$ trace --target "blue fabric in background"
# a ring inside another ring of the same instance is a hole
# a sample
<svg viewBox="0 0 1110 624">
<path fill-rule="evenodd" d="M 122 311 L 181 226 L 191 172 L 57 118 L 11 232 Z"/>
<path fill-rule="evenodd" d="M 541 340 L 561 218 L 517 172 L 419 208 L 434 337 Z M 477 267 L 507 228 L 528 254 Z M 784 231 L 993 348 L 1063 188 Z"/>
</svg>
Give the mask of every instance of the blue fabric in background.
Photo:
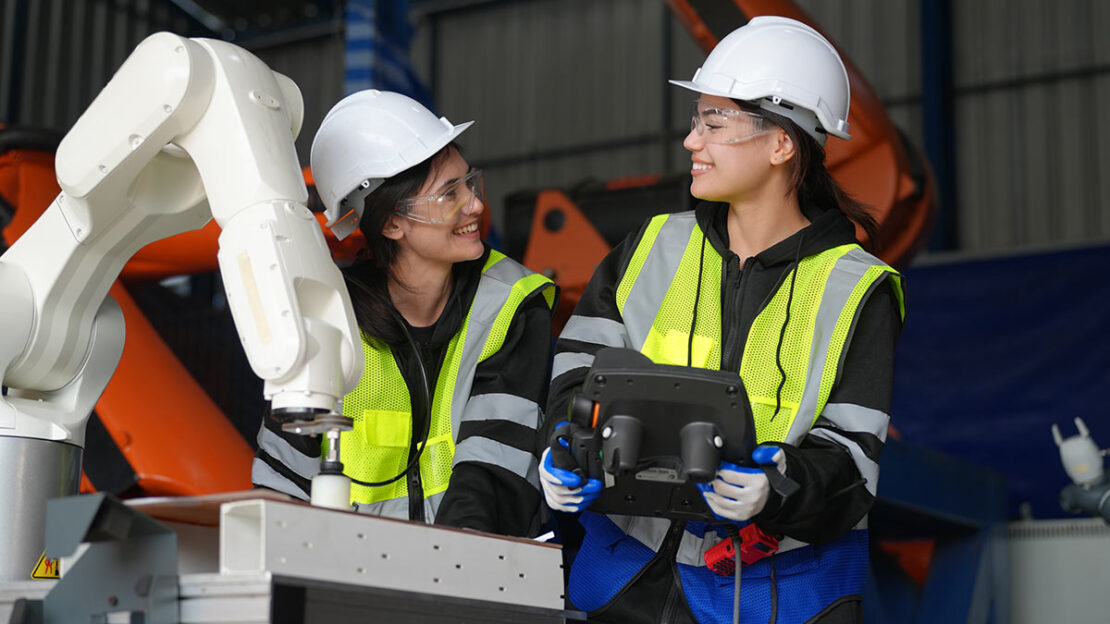
<svg viewBox="0 0 1110 624">
<path fill-rule="evenodd" d="M 345 10 L 345 72 L 344 93 L 348 95 L 357 91 L 371 88 L 399 92 L 413 98 L 431 110 L 435 111 L 430 94 L 420 81 L 411 64 L 410 51 L 414 29 L 409 21 L 408 0 L 347 0 Z"/>
<path fill-rule="evenodd" d="M 1024 256 L 944 263 L 912 268 L 905 272 L 908 310 L 906 325 L 897 350 L 892 421 L 905 441 L 937 450 L 1004 473 L 1009 483 L 1011 515 L 1016 516 L 1022 502 L 1030 503 L 1034 518 L 1069 517 L 1058 505 L 1058 493 L 1068 482 L 1049 428 L 1056 422 L 1065 438 L 1076 434 L 1073 417 L 1082 416 L 1099 448 L 1110 447 L 1110 411 L 1106 395 L 1110 388 L 1110 282 L 1110 246 Z"/>
</svg>

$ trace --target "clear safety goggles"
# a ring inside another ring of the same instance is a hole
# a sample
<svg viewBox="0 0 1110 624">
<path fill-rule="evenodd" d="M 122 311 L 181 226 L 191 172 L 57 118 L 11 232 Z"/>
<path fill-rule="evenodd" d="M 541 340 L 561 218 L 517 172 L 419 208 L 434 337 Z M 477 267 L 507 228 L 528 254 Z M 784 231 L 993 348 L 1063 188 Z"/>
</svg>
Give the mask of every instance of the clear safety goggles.
<svg viewBox="0 0 1110 624">
<path fill-rule="evenodd" d="M 703 142 L 717 144 L 737 144 L 770 132 L 771 124 L 761 115 L 737 109 L 721 109 L 703 104 L 699 101 L 694 101 L 692 109 L 691 129 Z"/>
<path fill-rule="evenodd" d="M 409 198 L 399 202 L 395 208 L 395 212 L 407 218 L 420 222 L 431 224 L 453 223 L 460 211 L 475 200 L 484 203 L 484 182 L 481 170 L 473 169 L 462 178 L 455 181 L 436 194 Z"/>
</svg>

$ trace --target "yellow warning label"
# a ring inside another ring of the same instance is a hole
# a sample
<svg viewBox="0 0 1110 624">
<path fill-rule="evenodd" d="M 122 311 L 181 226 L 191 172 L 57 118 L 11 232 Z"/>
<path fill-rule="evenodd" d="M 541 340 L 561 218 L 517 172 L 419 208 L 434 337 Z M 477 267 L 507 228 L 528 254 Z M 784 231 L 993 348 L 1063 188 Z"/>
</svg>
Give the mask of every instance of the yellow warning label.
<svg viewBox="0 0 1110 624">
<path fill-rule="evenodd" d="M 31 574 L 31 579 L 38 579 L 42 580 L 59 578 L 59 561 L 56 559 L 49 559 L 45 557 L 45 552 L 40 557 L 34 569 Z"/>
</svg>

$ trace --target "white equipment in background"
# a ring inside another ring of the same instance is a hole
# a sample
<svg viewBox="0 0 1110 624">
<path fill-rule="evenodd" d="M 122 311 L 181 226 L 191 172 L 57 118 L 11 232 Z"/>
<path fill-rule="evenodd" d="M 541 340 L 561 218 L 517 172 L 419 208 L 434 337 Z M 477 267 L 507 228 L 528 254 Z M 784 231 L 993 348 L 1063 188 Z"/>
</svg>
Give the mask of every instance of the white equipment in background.
<svg viewBox="0 0 1110 624">
<path fill-rule="evenodd" d="M 56 167 L 61 193 L 41 217 L 0 259 L 0 383 L 9 390 L 0 400 L 0 554 L 0 581 L 24 579 L 42 551 L 46 499 L 77 493 L 87 419 L 119 362 L 124 340 L 123 314 L 107 292 L 128 259 L 147 243 L 204 226 L 213 217 L 220 226 L 219 263 L 234 321 L 253 371 L 261 378 L 275 417 L 292 422 L 335 419 L 337 402 L 356 385 L 363 368 L 363 353 L 346 288 L 313 215 L 306 209 L 307 194 L 293 144 L 302 120 L 303 103 L 297 86 L 243 49 L 224 42 L 158 33 L 142 41 L 65 137 L 57 150 Z M 150 405 L 152 419 L 157 417 L 158 405 Z"/>
<path fill-rule="evenodd" d="M 1105 522 L 1096 518 L 1024 520 L 1010 523 L 1008 532 L 1010 584 L 1010 624 L 1043 624 L 1048 621 L 1072 624 L 1104 624 L 1110 611 L 1110 594 L 1105 590 L 1110 584 L 1110 566 L 1105 565 L 1110 558 L 1110 529 Z"/>
<path fill-rule="evenodd" d="M 1064 487 L 1060 494 L 1060 502 L 1064 509 L 1073 513 L 1084 512 L 1100 517 L 1110 525 L 1110 480 L 1106 476 L 1103 465 L 1103 458 L 1108 452 L 1104 450 L 1100 450 L 1092 438 L 1083 420 L 1077 416 L 1074 420 L 1079 434 L 1066 439 L 1062 438 L 1059 428 L 1054 423 L 1051 428 L 1054 440 L 1060 450 L 1061 460 L 1066 471 L 1073 483 Z"/>
</svg>

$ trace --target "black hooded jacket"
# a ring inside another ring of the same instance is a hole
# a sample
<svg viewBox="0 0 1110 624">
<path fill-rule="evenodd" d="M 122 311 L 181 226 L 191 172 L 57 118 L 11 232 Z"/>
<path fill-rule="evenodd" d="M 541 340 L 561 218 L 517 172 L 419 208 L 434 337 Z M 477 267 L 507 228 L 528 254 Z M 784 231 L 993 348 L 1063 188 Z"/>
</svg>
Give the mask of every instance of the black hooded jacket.
<svg viewBox="0 0 1110 624">
<path fill-rule="evenodd" d="M 727 204 L 702 202 L 695 210 L 696 218 L 710 245 L 723 257 L 722 294 L 722 370 L 739 370 L 746 336 L 754 319 L 770 300 L 796 261 L 843 244 L 856 243 L 854 225 L 839 211 L 802 207 L 811 225 L 743 262 L 728 248 Z M 787 475 L 803 487 L 784 503 L 773 490 L 763 511 L 753 519 L 764 531 L 814 543 L 827 542 L 842 536 L 864 517 L 874 501 L 847 447 L 808 434 L 799 445 L 780 444 L 786 455 Z M 850 403 L 888 414 L 891 400 L 894 350 L 902 325 L 898 302 L 890 285 L 884 280 L 866 301 L 856 323 L 839 375 L 828 400 L 829 404 Z M 644 232 L 643 228 L 615 247 L 599 266 L 573 314 L 621 322 L 615 291 Z M 584 380 L 589 369 L 582 367 L 560 373 L 553 381 L 549 396 L 547 430 L 567 418 L 569 401 Z M 823 427 L 836 428 L 840 437 L 859 447 L 868 459 L 878 462 L 883 443 L 875 434 L 842 431 L 821 415 L 810 431 Z M 560 338 L 555 347 L 556 358 L 562 353 L 594 354 L 605 345 Z"/>
<path fill-rule="evenodd" d="M 478 462 L 463 462 L 456 465 L 434 521 L 439 524 L 513 536 L 532 536 L 538 531 L 540 495 L 536 486 L 500 465 Z M 413 403 L 411 453 L 415 450 L 427 423 L 426 377 L 429 391 L 434 392 L 448 344 L 460 330 L 473 303 L 482 275 L 482 269 L 490 252 L 488 247 L 479 259 L 455 264 L 451 292 L 439 319 L 430 327 L 405 327 L 413 339 L 413 345 L 403 338 L 389 345 Z M 526 297 L 512 319 L 501 349 L 478 364 L 470 394 L 509 394 L 541 406 L 545 405 L 549 364 L 551 311 L 539 290 Z M 275 489 L 307 500 L 313 475 L 318 471 L 319 437 L 302 436 L 282 431 L 279 425 L 267 418 L 262 424 L 252 477 L 255 485 Z M 491 417 L 486 420 L 471 420 L 461 423 L 455 445 L 472 436 L 482 437 L 535 455 L 535 429 L 515 422 Z M 411 470 L 405 477 L 409 482 L 409 520 L 425 521 L 419 470 Z M 364 319 L 358 319 L 366 332 Z"/>
</svg>

